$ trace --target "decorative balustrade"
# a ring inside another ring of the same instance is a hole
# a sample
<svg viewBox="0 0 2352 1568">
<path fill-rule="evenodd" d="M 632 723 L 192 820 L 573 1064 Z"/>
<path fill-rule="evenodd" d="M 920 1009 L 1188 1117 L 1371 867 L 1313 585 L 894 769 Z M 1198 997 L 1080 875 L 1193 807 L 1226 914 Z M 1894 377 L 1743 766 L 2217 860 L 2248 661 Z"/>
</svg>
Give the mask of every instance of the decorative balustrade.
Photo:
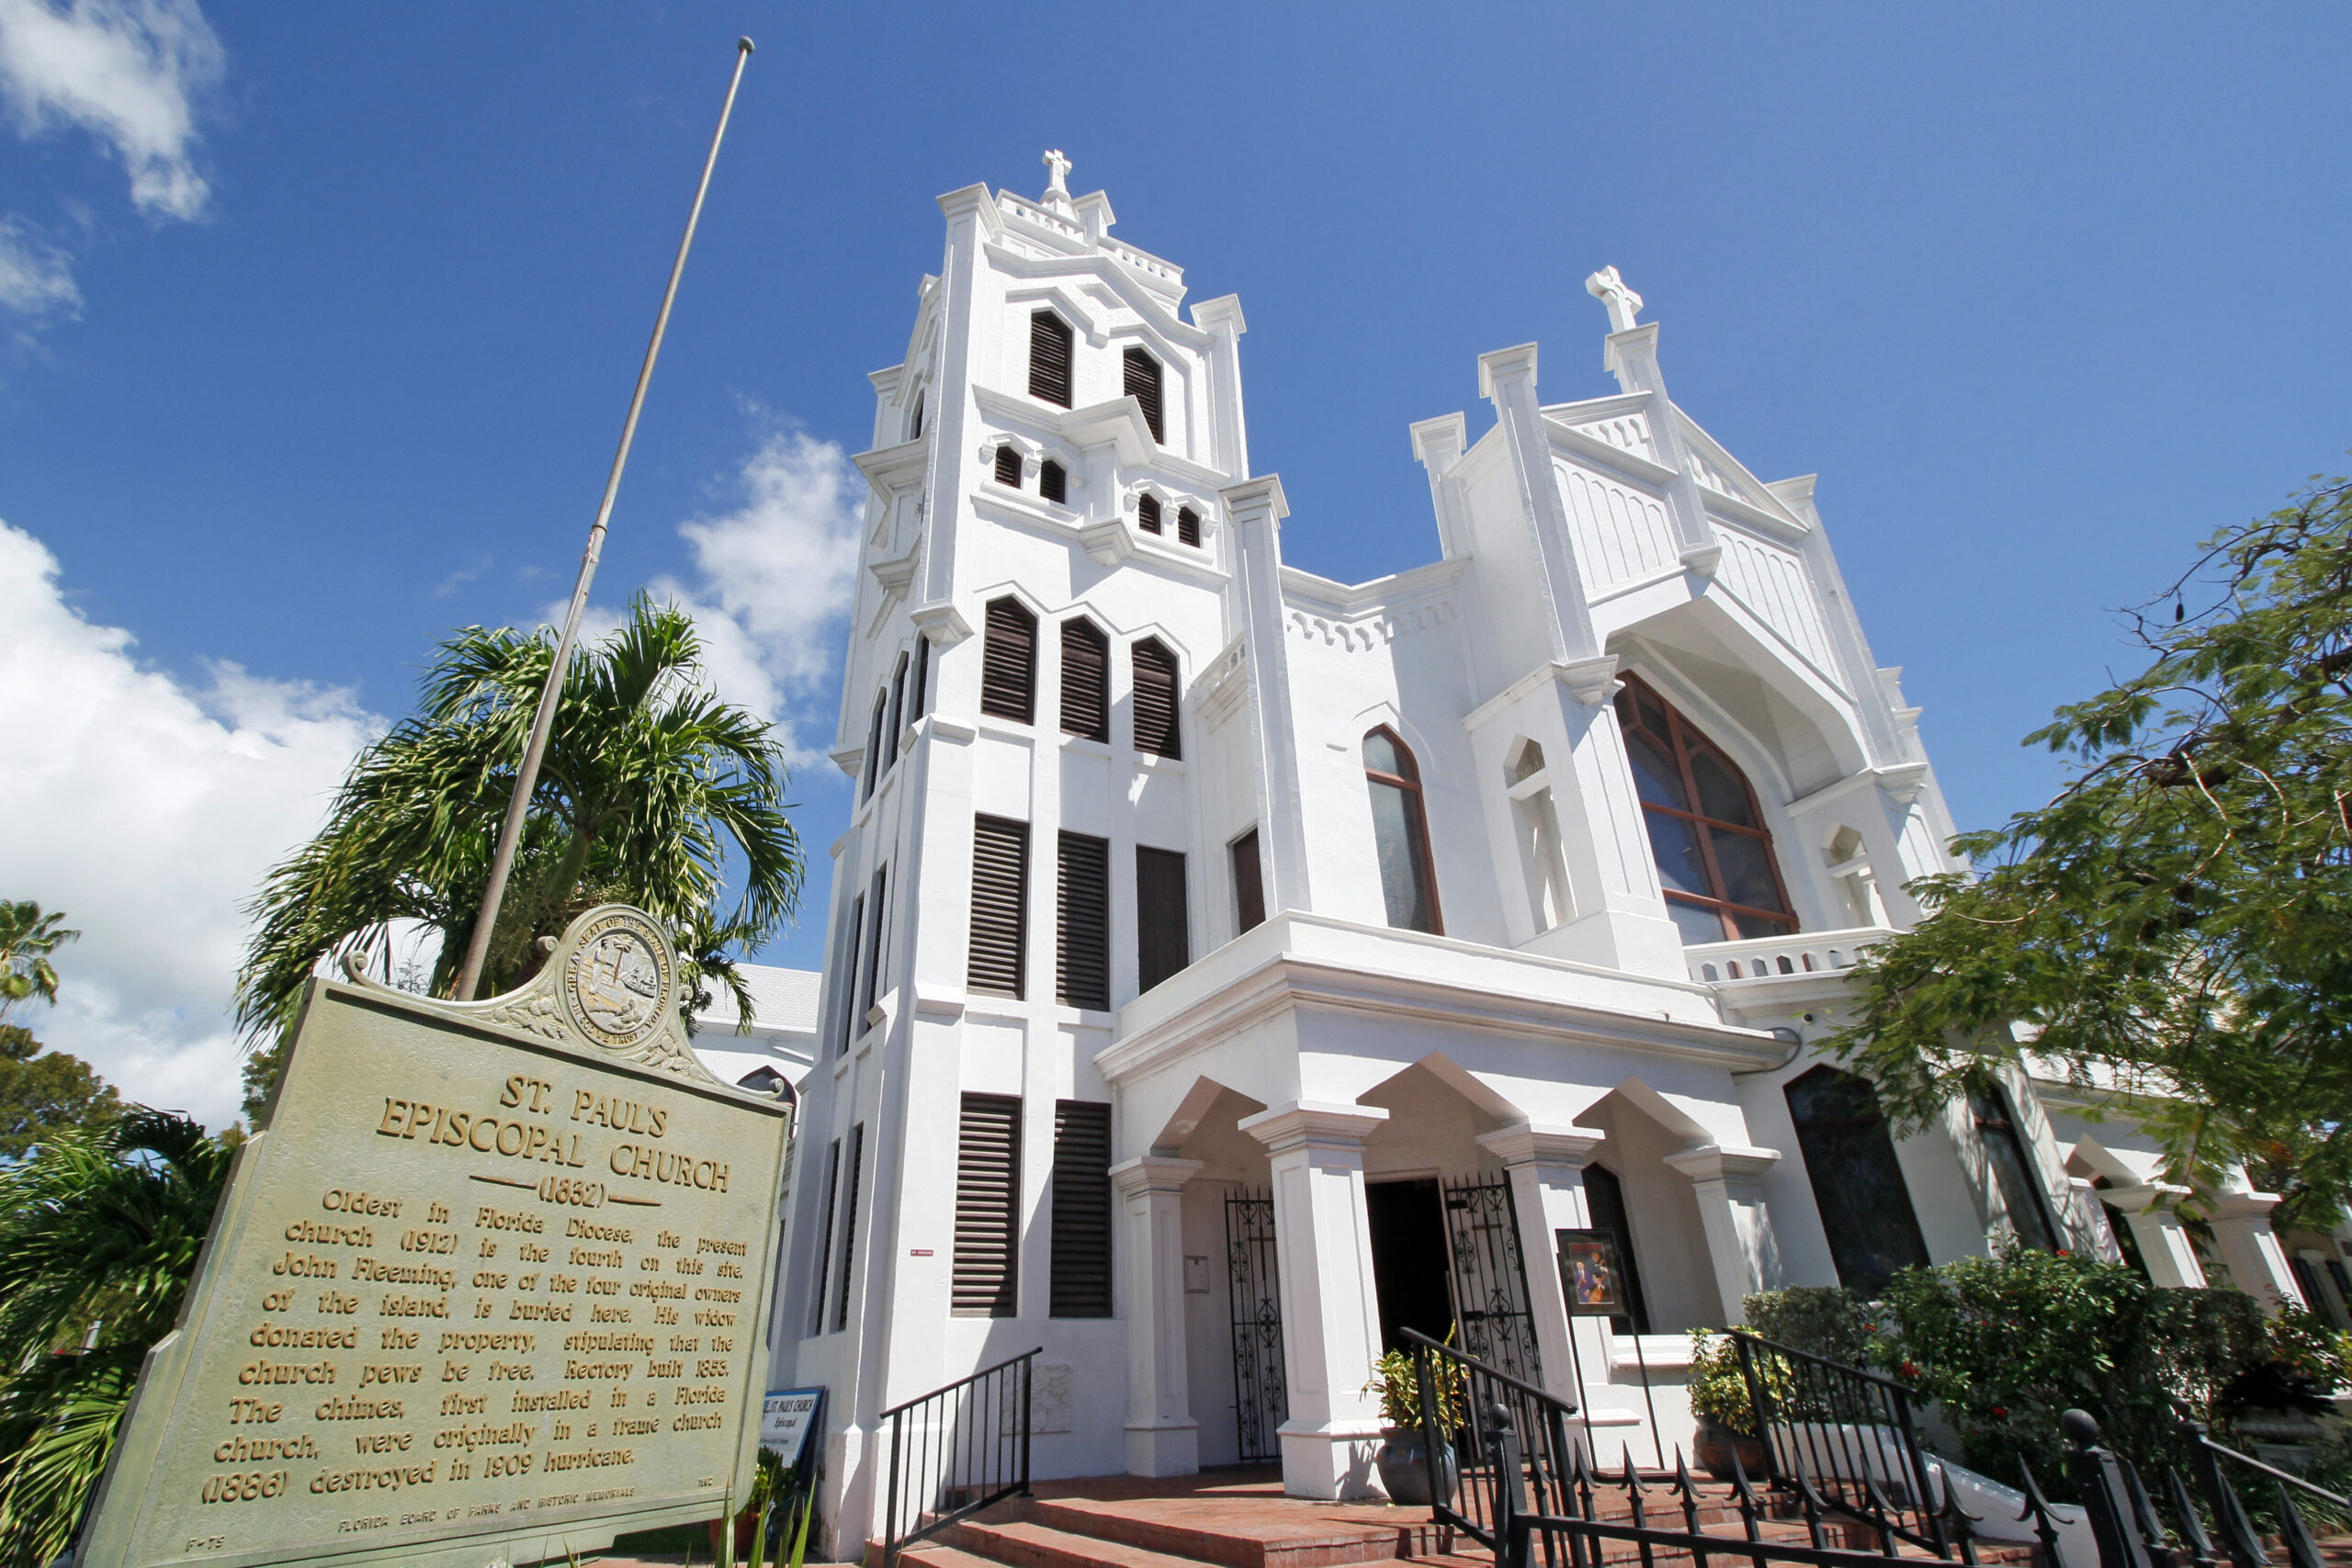
<svg viewBox="0 0 2352 1568">
<path fill-rule="evenodd" d="M 1828 975 L 1851 967 L 1862 950 L 1897 934 L 1888 928 L 1866 927 L 1698 945 L 1684 949 L 1690 978 L 1706 983 L 1756 981 L 1806 975 Z"/>
</svg>

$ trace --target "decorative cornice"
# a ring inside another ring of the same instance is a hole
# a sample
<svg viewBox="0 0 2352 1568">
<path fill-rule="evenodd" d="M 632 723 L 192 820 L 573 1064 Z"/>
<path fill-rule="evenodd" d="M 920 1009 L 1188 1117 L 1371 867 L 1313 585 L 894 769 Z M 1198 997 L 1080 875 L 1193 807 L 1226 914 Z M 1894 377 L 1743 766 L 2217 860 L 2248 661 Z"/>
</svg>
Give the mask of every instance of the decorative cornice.
<svg viewBox="0 0 2352 1568">
<path fill-rule="evenodd" d="M 1779 1151 L 1760 1148 L 1708 1145 L 1665 1156 L 1663 1162 L 1679 1170 L 1694 1181 L 1755 1182 L 1760 1180 L 1782 1156 Z"/>
<path fill-rule="evenodd" d="M 2127 1214 L 2168 1210 L 2180 1200 L 2190 1196 L 2192 1189 L 2184 1185 L 2159 1182 L 2128 1186 L 2114 1186 L 2094 1190 L 2098 1199 Z"/>
<path fill-rule="evenodd" d="M 2216 1223 L 2233 1220 L 2264 1219 L 2281 1203 L 2282 1195 L 2256 1191 L 2221 1192 L 2206 1205 L 2208 1218 Z"/>
<path fill-rule="evenodd" d="M 1522 1122 L 1478 1136 L 1475 1141 L 1498 1156 L 1507 1168 L 1531 1164 L 1549 1164 L 1581 1168 L 1607 1136 L 1604 1131 L 1588 1128 Z"/>
<path fill-rule="evenodd" d="M 1270 1154 L 1280 1154 L 1300 1146 L 1360 1151 L 1363 1139 L 1389 1119 L 1389 1112 L 1382 1108 L 1347 1103 L 1297 1100 L 1239 1120 L 1238 1127 L 1267 1145 Z"/>
<path fill-rule="evenodd" d="M 862 744 L 836 748 L 826 753 L 842 773 L 854 780 L 864 761 L 865 747 Z"/>
<path fill-rule="evenodd" d="M 952 603 L 922 606 L 910 612 L 910 620 L 934 648 L 944 649 L 955 646 L 971 636 L 973 628 Z"/>
<path fill-rule="evenodd" d="M 1602 655 L 1554 666 L 1560 682 L 1581 705 L 1597 707 L 1608 702 L 1624 686 L 1617 677 L 1619 660 L 1615 655 Z"/>
</svg>

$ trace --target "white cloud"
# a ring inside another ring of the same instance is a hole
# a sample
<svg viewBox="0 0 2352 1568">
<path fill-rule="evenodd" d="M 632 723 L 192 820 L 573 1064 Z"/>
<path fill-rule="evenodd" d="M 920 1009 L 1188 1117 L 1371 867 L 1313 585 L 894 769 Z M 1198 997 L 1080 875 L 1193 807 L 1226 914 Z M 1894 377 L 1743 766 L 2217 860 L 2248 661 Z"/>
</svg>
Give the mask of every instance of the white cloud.
<svg viewBox="0 0 2352 1568">
<path fill-rule="evenodd" d="M 0 0 L 0 86 L 24 135 L 32 136 L 63 127 L 80 127 L 104 141 L 128 169 L 133 203 L 149 215 L 190 220 L 203 214 L 209 187 L 195 164 L 197 103 L 224 72 L 224 51 L 194 0 L 73 0 L 62 10 L 42 0 Z"/>
<path fill-rule="evenodd" d="M 214 665 L 201 689 L 138 665 L 128 631 L 91 624 L 62 600 L 57 559 L 33 536 L 0 522 L 0 710 L 9 716 L 9 742 L 0 749 L 0 897 L 36 899 L 85 934 L 60 953 L 60 1005 L 24 1018 L 46 1043 L 88 1059 L 130 1100 L 188 1111 L 216 1129 L 236 1115 L 241 1096 L 238 1048 L 227 1010 L 248 922 L 243 908 L 268 866 L 315 831 L 354 752 L 383 727 L 345 691 L 258 678 L 232 664 Z"/>
<path fill-rule="evenodd" d="M 830 737 L 836 691 L 830 682 L 854 592 L 865 481 L 838 445 L 793 429 L 777 429 L 745 461 L 737 479 L 741 506 L 718 517 L 688 521 L 678 529 L 695 554 L 695 580 L 691 585 L 665 577 L 650 585 L 655 597 L 673 600 L 695 615 L 712 682 L 722 696 L 771 720 L 796 768 L 816 759 L 798 740 L 798 726 L 809 723 Z"/>
<path fill-rule="evenodd" d="M 36 236 L 19 219 L 0 218 L 0 309 L 17 313 L 33 326 L 58 317 L 72 318 L 79 314 L 81 298 L 72 272 L 71 258 L 62 251 Z"/>
</svg>

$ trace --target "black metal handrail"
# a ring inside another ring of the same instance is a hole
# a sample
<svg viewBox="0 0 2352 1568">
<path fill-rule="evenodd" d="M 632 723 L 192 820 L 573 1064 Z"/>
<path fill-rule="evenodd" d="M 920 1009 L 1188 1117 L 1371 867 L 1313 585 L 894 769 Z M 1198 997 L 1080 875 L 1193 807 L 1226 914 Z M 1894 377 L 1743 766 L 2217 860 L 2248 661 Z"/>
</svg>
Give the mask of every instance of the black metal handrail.
<svg viewBox="0 0 2352 1568">
<path fill-rule="evenodd" d="M 1918 1393 L 1902 1382 L 1734 1329 L 1732 1333 L 1773 1487 L 1825 1512 L 1867 1526 L 1886 1540 L 1905 1541 L 1939 1557 L 1951 1557 L 1954 1546 L 1949 1493 L 1939 1500 L 1913 1413 Z"/>
<path fill-rule="evenodd" d="M 1491 1550 L 1498 1550 L 1511 1514 L 1525 1509 L 1526 1486 L 1532 1483 L 1538 1512 L 1562 1505 L 1577 1449 L 1568 1430 L 1577 1404 L 1409 1327 L 1398 1331 L 1412 1351 L 1436 1520 L 1457 1527 Z M 1500 1442 L 1503 1433 L 1510 1436 L 1510 1458 L 1506 1462 Z"/>
<path fill-rule="evenodd" d="M 889 1467 L 880 1568 L 892 1568 L 900 1551 L 1006 1497 L 1030 1494 L 1034 1361 L 1041 1347 L 881 1412 L 878 1420 L 888 1431 Z"/>
</svg>

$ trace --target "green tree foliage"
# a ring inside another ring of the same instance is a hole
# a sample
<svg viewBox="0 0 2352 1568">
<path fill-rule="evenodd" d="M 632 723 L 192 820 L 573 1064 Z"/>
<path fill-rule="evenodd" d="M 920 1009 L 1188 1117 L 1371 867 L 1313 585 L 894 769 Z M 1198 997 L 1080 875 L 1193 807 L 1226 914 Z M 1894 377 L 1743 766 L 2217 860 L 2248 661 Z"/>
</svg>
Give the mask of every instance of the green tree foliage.
<svg viewBox="0 0 2352 1568">
<path fill-rule="evenodd" d="M 47 1563 L 64 1551 L 119 1433 L 142 1357 L 174 1325 L 232 1162 L 232 1141 L 211 1138 L 185 1116 L 135 1107 L 104 1127 L 67 1131 L 0 1175 L 0 1366 L 15 1370 L 0 1386 L 0 1560 L 11 1565 Z"/>
<path fill-rule="evenodd" d="M 689 978 L 729 983 L 747 1023 L 752 999 L 735 979 L 728 950 L 760 944 L 784 923 L 797 904 L 802 852 L 781 799 L 786 766 L 763 721 L 719 700 L 706 683 L 691 618 L 639 595 L 618 631 L 574 653 L 479 990 L 489 997 L 526 981 L 541 963 L 540 939 L 558 937 L 572 917 L 601 901 L 631 902 L 672 924 Z M 253 908 L 259 922 L 238 979 L 238 1021 L 260 1045 L 246 1067 L 247 1111 L 257 1119 L 276 1077 L 285 1032 L 320 959 L 387 952 L 391 921 L 421 921 L 443 939 L 430 988 L 447 996 L 468 942 L 497 836 L 554 649 L 554 633 L 467 628 L 447 641 L 423 679 L 419 711 L 357 757 L 318 836 L 271 872 Z M 740 867 L 741 896 L 722 910 L 728 880 Z"/>
<path fill-rule="evenodd" d="M 0 1158 L 14 1159 L 64 1128 L 107 1122 L 119 1111 L 119 1096 L 88 1064 L 64 1052 L 44 1051 L 29 1027 L 8 1021 L 18 1004 L 34 999 L 54 1004 L 60 981 L 50 956 L 63 943 L 78 939 L 80 931 L 65 929 L 60 912 L 43 913 L 36 901 L 0 901 Z"/>
<path fill-rule="evenodd" d="M 1857 970 L 1857 1016 L 1829 1044 L 1866 1071 L 1897 1124 L 1917 1128 L 1979 1077 L 1989 1061 L 2033 1054 L 2120 1103 L 2165 1143 L 2171 1179 L 2209 1189 L 2234 1163 L 2286 1199 L 2278 1221 L 2326 1220 L 2352 1195 L 2352 481 L 2319 483 L 2286 510 L 2213 537 L 2191 572 L 2132 619 L 2151 660 L 2143 671 L 2059 713 L 2030 739 L 2074 758 L 2074 777 L 2050 804 L 1956 841 L 1982 874 L 1936 876 L 1914 884 L 1933 910 L 1917 928 L 1871 950 Z"/>
</svg>

